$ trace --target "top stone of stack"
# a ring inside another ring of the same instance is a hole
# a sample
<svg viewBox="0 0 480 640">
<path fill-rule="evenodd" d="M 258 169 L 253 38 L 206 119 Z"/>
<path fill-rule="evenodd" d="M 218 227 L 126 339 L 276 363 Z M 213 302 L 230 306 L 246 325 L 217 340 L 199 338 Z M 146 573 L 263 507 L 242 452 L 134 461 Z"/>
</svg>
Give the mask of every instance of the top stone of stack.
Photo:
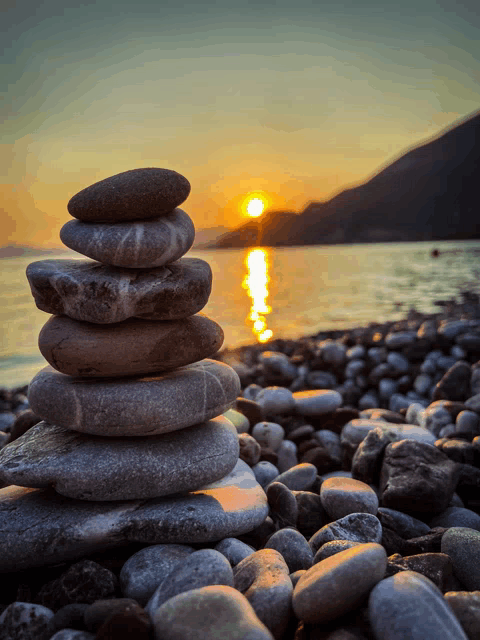
<svg viewBox="0 0 480 640">
<path fill-rule="evenodd" d="M 130 170 L 110 177 L 93 184 L 74 195 L 69 202 L 67 206 L 69 213 L 79 220 L 86 222 L 118 222 L 151 219 L 170 212 L 187 199 L 190 192 L 190 183 L 185 177 L 173 170 L 156 168 L 143 168 Z"/>
</svg>

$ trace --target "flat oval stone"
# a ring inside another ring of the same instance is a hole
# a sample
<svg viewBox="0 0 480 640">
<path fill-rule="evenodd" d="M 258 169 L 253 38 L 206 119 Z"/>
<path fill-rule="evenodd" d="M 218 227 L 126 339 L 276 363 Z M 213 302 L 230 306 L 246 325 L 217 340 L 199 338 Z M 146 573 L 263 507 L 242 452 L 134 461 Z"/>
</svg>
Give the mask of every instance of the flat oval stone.
<svg viewBox="0 0 480 640">
<path fill-rule="evenodd" d="M 402 640 L 407 637 L 411 640 L 467 640 L 467 637 L 453 612 L 445 601 L 440 590 L 429 579 L 414 571 L 402 571 L 378 583 L 371 592 L 369 598 L 369 618 L 375 637 L 384 640 Z"/>
<path fill-rule="evenodd" d="M 238 536 L 251 531 L 263 523 L 268 513 L 268 507 L 264 491 L 257 483 L 250 468 L 240 459 L 233 471 L 222 479 L 194 492 L 170 497 L 116 502 L 90 502 L 66 498 L 49 489 L 31 489 L 12 486 L 0 490 L 0 521 L 8 520 L 8 527 L 0 537 L 0 573 L 14 572 L 34 567 L 50 565 L 87 556 L 92 553 L 134 542 L 145 544 L 159 544 L 163 543 L 186 544 L 214 542 L 229 536 Z"/>
<path fill-rule="evenodd" d="M 85 188 L 73 196 L 68 203 L 67 208 L 70 214 L 77 219 L 89 222 L 107 221 L 114 222 L 153 218 L 170 211 L 186 200 L 190 192 L 190 183 L 185 177 L 173 170 L 158 168 L 141 168 L 127 171 L 109 177 Z"/>
<path fill-rule="evenodd" d="M 53 632 L 53 622 L 54 612 L 50 609 L 39 604 L 20 602 L 14 602 L 5 608 L 0 617 L 0 629 L 2 636 L 6 640 L 14 639 L 18 638 L 23 639 L 49 640 Z"/>
<path fill-rule="evenodd" d="M 339 392 L 332 390 L 308 390 L 295 392 L 293 396 L 297 413 L 304 416 L 318 416 L 335 411 L 342 405 L 343 400 Z"/>
<path fill-rule="evenodd" d="M 358 513 L 362 512 L 376 515 L 378 508 L 378 499 L 376 494 L 370 486 L 361 481 L 350 478 L 333 477 L 323 481 L 320 490 L 320 495 L 323 507 L 329 516 L 334 520 L 336 520 L 352 513 Z"/>
<path fill-rule="evenodd" d="M 254 425 L 254 426 L 251 432 L 252 437 L 263 447 L 268 447 L 275 451 L 278 449 L 284 437 L 285 432 L 281 425 L 271 422 L 263 421 Z"/>
<path fill-rule="evenodd" d="M 160 217 L 137 222 L 96 223 L 71 220 L 60 229 L 60 238 L 66 246 L 81 254 L 110 266 L 138 269 L 159 267 L 178 260 L 191 248 L 195 237 L 195 229 L 189 214 L 178 208 Z"/>
<path fill-rule="evenodd" d="M 311 548 L 303 535 L 298 530 L 290 528 L 284 528 L 275 532 L 268 540 L 264 548 L 277 550 L 282 556 L 287 564 L 289 569 L 289 574 L 301 569 L 307 569 L 311 567 L 313 563 L 313 554 Z"/>
<path fill-rule="evenodd" d="M 113 268 L 100 263 L 87 260 L 42 260 L 29 264 L 26 273 L 36 305 L 39 309 L 55 315 L 64 315 L 77 320 L 101 324 L 113 324 L 134 317 L 150 320 L 173 320 L 188 317 L 198 312 L 206 305 L 211 291 L 212 281 L 211 267 L 204 260 L 193 258 L 184 258 L 167 266 L 139 271 L 128 269 Z"/>
<path fill-rule="evenodd" d="M 372 514 L 364 513 L 352 513 L 342 518 L 326 525 L 320 529 L 310 538 L 309 543 L 314 553 L 324 544 L 333 540 L 348 540 L 365 543 L 380 543 L 382 539 L 382 527 L 378 518 Z"/>
<path fill-rule="evenodd" d="M 225 556 L 232 566 L 236 566 L 241 561 L 255 552 L 255 549 L 249 545 L 236 538 L 225 538 L 217 543 L 214 548 Z"/>
<path fill-rule="evenodd" d="M 147 546 L 134 554 L 124 563 L 119 576 L 121 589 L 124 597 L 136 600 L 140 605 L 145 606 L 162 580 L 174 570 L 177 566 L 182 564 L 188 556 L 195 552 L 195 548 L 186 545 L 164 544 Z"/>
<path fill-rule="evenodd" d="M 360 604 L 369 591 L 384 577 L 387 564 L 387 556 L 385 550 L 379 543 L 368 543 L 342 551 L 314 565 L 303 574 L 296 585 L 293 595 L 293 607 L 297 617 L 307 623 L 317 624 L 330 621 L 350 611 Z"/>
<path fill-rule="evenodd" d="M 142 435 L 156 435 L 182 429 L 217 416 L 230 407 L 240 390 L 240 381 L 234 369 L 220 362 L 206 359 L 158 376 L 117 379 L 110 378 L 101 380 L 95 379 L 73 378 L 48 367 L 41 370 L 31 381 L 28 392 L 30 405 L 35 414 L 50 423 L 77 431 L 101 436 Z"/>
<path fill-rule="evenodd" d="M 15 441 L 0 451 L 0 482 L 20 486 L 42 488 L 52 486 L 57 493 L 71 498 L 96 501 L 147 499 L 187 491 L 192 491 L 224 477 L 234 468 L 238 459 L 238 437 L 234 428 L 228 420 L 220 416 L 212 420 L 177 431 L 147 438 L 141 437 L 94 437 L 51 424 L 40 422 Z"/>
<path fill-rule="evenodd" d="M 214 585 L 191 590 L 173 597 L 163 604 L 156 612 L 153 619 L 156 637 L 165 640 L 199 640 L 199 638 L 221 638 L 231 640 L 274 640 L 274 636 L 259 619 L 247 598 L 232 587 Z"/>
<path fill-rule="evenodd" d="M 184 319 L 165 321 L 150 321 L 134 318 L 112 325 L 102 325 L 77 321 L 65 316 L 54 316 L 49 319 L 39 334 L 39 349 L 50 365 L 58 371 L 67 375 L 79 377 L 120 377 L 163 372 L 196 362 L 215 354 L 222 346 L 224 334 L 220 326 L 212 320 L 203 315 L 195 315 Z"/>
</svg>

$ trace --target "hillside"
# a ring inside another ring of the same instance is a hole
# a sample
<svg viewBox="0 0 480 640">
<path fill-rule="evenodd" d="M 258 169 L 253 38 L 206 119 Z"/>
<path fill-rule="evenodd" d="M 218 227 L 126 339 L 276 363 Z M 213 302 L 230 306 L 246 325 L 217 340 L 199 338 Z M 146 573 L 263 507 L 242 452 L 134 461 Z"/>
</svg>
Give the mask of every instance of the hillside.
<svg viewBox="0 0 480 640">
<path fill-rule="evenodd" d="M 312 202 L 299 214 L 288 212 L 271 212 L 264 217 L 261 245 L 274 246 L 428 240 L 463 239 L 480 238 L 479 208 L 478 203 L 480 175 L 480 113 L 447 130 L 434 139 L 408 151 L 362 184 L 344 190 L 326 202 Z M 257 221 L 250 221 L 238 229 L 221 237 L 214 246 L 218 248 L 249 246 L 257 243 L 253 229 L 257 230 Z"/>
</svg>

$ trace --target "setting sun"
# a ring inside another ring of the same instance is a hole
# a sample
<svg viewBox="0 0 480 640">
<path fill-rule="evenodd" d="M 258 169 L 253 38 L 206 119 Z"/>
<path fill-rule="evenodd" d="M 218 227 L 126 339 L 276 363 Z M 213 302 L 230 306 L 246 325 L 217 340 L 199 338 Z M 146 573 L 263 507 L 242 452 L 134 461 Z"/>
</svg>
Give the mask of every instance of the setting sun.
<svg viewBox="0 0 480 640">
<path fill-rule="evenodd" d="M 254 192 L 248 194 L 244 199 L 241 208 L 245 215 L 251 218 L 257 218 L 261 216 L 268 204 L 268 200 L 264 193 L 260 192 Z"/>
</svg>

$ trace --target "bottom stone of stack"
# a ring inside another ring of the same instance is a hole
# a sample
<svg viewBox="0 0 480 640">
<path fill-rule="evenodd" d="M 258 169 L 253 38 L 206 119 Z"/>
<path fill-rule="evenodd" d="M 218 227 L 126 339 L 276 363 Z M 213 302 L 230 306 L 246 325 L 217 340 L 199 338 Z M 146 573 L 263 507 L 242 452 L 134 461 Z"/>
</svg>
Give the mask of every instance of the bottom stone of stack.
<svg viewBox="0 0 480 640">
<path fill-rule="evenodd" d="M 177 431 L 156 436 L 132 437 L 107 437 L 88 435 L 44 422 L 40 422 L 0 452 L 0 481 L 4 485 L 14 485 L 37 488 L 54 488 L 57 493 L 70 498 L 93 501 L 147 499 L 196 490 L 227 475 L 234 468 L 239 456 L 238 432 L 227 418 L 219 416 L 211 420 Z"/>
<path fill-rule="evenodd" d="M 0 574 L 54 564 L 83 557 L 89 554 L 134 542 L 149 544 L 170 543 L 188 544 L 210 542 L 247 533 L 262 523 L 268 514 L 266 495 L 247 464 L 239 459 L 234 469 L 222 479 L 194 492 L 165 498 L 117 502 L 90 502 L 68 499 L 49 489 L 33 489 L 11 486 L 0 490 L 0 522 L 9 523 L 0 539 Z"/>
</svg>

